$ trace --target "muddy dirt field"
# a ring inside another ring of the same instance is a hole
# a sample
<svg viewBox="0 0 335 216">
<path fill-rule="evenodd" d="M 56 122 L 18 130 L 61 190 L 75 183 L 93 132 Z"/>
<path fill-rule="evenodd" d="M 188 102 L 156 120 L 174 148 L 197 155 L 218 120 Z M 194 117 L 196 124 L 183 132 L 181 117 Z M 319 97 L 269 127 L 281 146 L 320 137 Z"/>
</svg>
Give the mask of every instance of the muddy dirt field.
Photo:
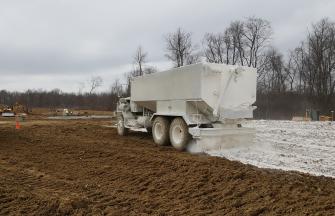
<svg viewBox="0 0 335 216">
<path fill-rule="evenodd" d="M 15 130 L 13 123 L 0 123 L 0 215 L 212 215 L 335 215 L 335 179 L 327 177 L 317 177 L 299 173 L 257 168 L 253 166 L 205 155 L 192 155 L 186 152 L 178 152 L 170 147 L 156 147 L 150 137 L 141 133 L 132 133 L 127 137 L 118 137 L 115 129 L 103 127 L 107 122 L 100 120 L 73 120 L 69 121 L 33 120 L 23 124 L 21 130 Z"/>
</svg>

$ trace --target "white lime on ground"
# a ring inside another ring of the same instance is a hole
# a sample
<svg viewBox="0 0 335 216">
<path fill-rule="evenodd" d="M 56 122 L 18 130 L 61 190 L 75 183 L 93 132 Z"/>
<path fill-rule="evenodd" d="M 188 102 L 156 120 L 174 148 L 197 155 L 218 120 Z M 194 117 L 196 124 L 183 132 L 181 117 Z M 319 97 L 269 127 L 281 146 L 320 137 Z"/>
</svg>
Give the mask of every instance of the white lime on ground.
<svg viewBox="0 0 335 216">
<path fill-rule="evenodd" d="M 335 123 L 325 122 L 306 122 L 263 120 L 254 120 L 250 121 L 245 121 L 243 126 L 246 127 L 256 128 L 256 135 L 253 142 L 236 146 L 232 145 L 228 148 L 214 149 L 208 148 L 209 143 L 205 149 L 205 153 L 214 156 L 224 157 L 230 160 L 234 160 L 253 165 L 263 168 L 267 168 L 298 171 L 308 173 L 315 175 L 322 175 L 331 177 L 335 177 Z"/>
</svg>

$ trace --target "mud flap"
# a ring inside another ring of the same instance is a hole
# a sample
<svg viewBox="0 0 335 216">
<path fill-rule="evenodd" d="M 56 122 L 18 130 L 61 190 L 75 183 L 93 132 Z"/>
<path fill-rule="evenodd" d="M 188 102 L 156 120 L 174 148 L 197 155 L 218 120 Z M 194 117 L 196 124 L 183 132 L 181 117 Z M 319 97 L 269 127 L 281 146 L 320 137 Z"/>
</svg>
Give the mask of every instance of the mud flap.
<svg viewBox="0 0 335 216">
<path fill-rule="evenodd" d="M 236 128 L 238 127 L 232 128 L 202 128 L 194 127 L 189 129 L 189 133 L 192 135 L 193 139 L 188 146 L 188 150 L 196 153 L 214 151 L 219 151 L 225 149 L 234 148 L 243 146 L 244 147 L 253 145 L 256 132 L 256 130 L 252 128 Z"/>
</svg>

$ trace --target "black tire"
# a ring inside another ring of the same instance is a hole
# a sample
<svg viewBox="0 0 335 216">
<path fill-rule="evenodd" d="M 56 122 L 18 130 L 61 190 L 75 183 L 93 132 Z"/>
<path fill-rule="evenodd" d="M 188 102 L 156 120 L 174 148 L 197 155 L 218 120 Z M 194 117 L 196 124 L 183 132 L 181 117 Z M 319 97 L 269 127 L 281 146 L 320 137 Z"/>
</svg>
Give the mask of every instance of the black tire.
<svg viewBox="0 0 335 216">
<path fill-rule="evenodd" d="M 152 135 L 155 143 L 161 146 L 164 146 L 169 144 L 170 143 L 169 136 L 169 130 L 170 122 L 167 118 L 160 116 L 159 116 L 154 119 L 152 127 Z"/>
<path fill-rule="evenodd" d="M 146 128 L 148 134 L 151 135 L 152 135 L 152 127 L 148 128 Z"/>
<path fill-rule="evenodd" d="M 117 119 L 117 129 L 118 135 L 122 136 L 126 136 L 128 132 L 128 128 L 125 127 L 124 120 L 123 116 L 119 116 Z"/>
<path fill-rule="evenodd" d="M 170 141 L 172 146 L 178 150 L 181 151 L 185 149 L 187 145 L 191 138 L 191 136 L 188 131 L 188 126 L 185 121 L 180 117 L 178 117 L 172 120 L 170 127 L 169 132 Z"/>
</svg>

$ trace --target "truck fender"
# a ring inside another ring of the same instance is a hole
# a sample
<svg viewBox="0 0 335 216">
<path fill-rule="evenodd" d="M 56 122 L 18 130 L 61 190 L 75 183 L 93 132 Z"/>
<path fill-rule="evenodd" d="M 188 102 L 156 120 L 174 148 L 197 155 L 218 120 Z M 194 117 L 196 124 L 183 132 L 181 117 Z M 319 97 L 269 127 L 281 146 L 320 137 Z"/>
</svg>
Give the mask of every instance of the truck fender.
<svg viewBox="0 0 335 216">
<path fill-rule="evenodd" d="M 182 117 L 184 121 L 185 121 L 187 125 L 191 125 L 192 124 L 188 117 L 185 115 L 176 115 L 164 113 L 155 113 L 151 116 L 150 121 L 153 121 L 155 117 L 160 116 L 166 117 L 171 119 L 177 117 Z"/>
</svg>

